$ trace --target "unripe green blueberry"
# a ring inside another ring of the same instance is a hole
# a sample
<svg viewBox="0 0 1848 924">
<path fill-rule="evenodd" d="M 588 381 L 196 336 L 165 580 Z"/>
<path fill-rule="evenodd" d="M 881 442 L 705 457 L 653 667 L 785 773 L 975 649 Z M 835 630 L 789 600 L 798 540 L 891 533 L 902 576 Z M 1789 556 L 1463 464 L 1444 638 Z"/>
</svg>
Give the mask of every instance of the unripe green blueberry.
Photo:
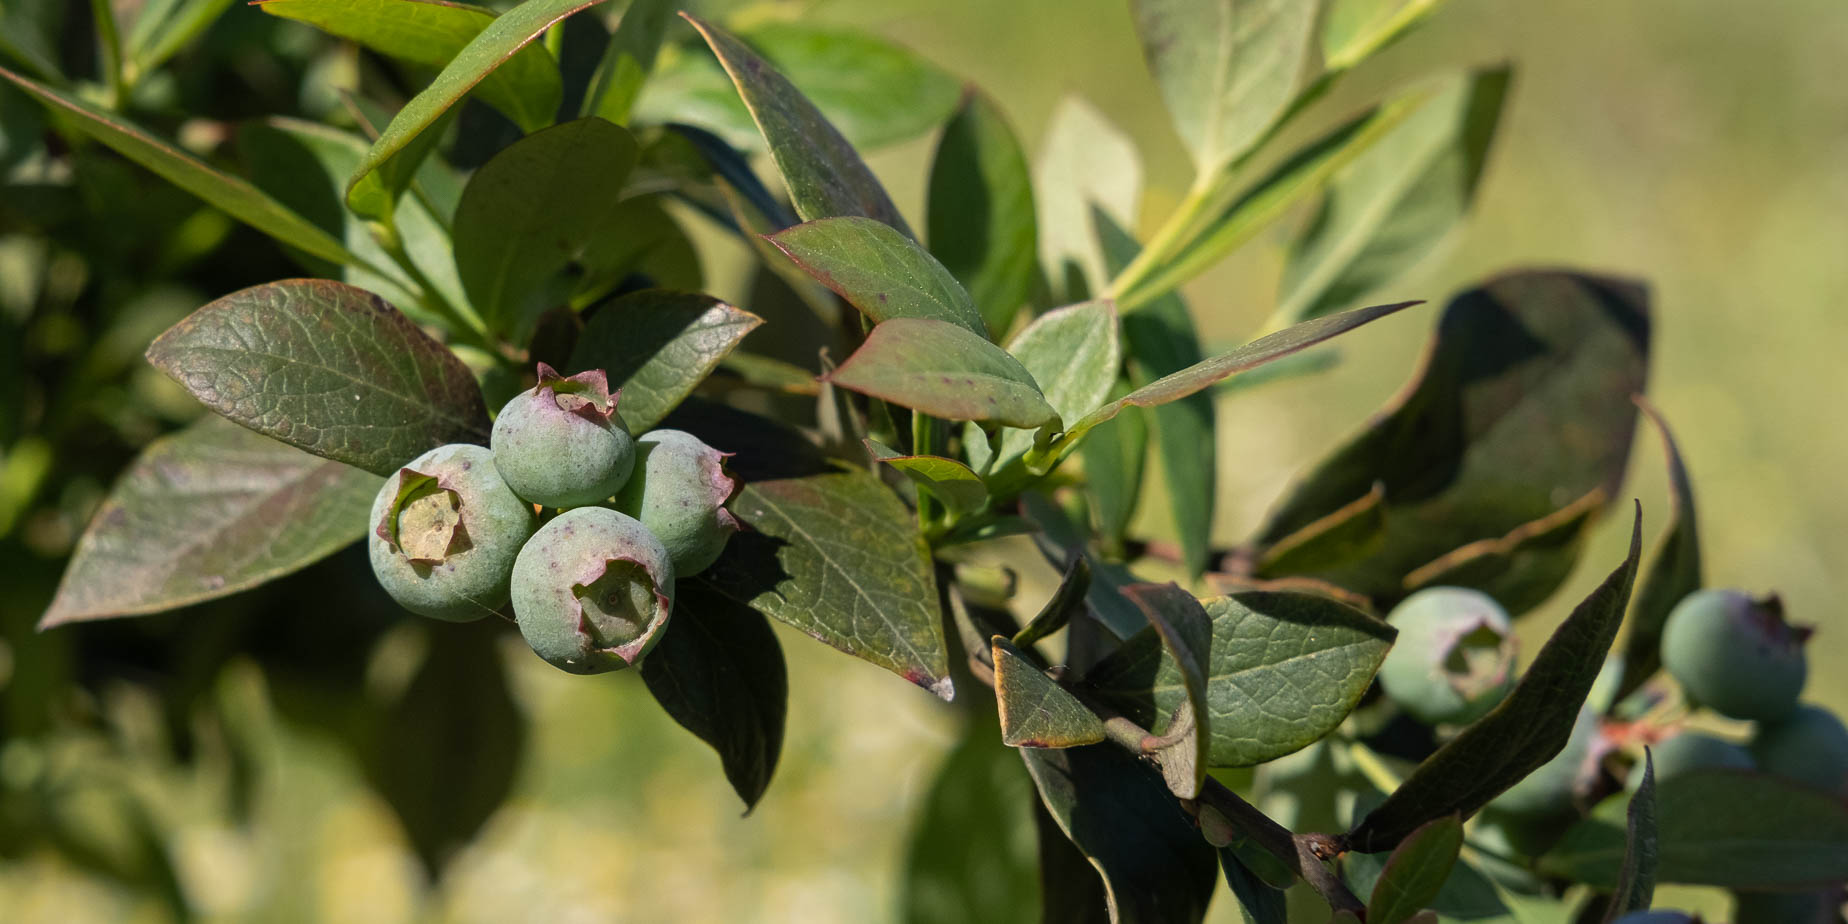
<svg viewBox="0 0 1848 924">
<path fill-rule="evenodd" d="M 690 576 L 706 569 L 716 560 L 740 524 L 724 505 L 737 490 L 737 480 L 725 469 L 726 454 L 712 448 L 688 432 L 660 428 L 642 435 L 637 441 L 637 471 L 617 498 L 616 508 L 635 517 L 666 545 L 678 575 Z"/>
<path fill-rule="evenodd" d="M 1567 742 L 1558 754 L 1490 802 L 1488 808 L 1504 814 L 1533 817 L 1571 813 L 1578 796 L 1588 790 L 1597 773 L 1597 748 L 1600 738 L 1600 725 L 1597 713 L 1588 707 L 1580 709 Z"/>
<path fill-rule="evenodd" d="M 1786 718 L 1759 726 L 1749 748 L 1759 767 L 1766 772 L 1808 784 L 1839 795 L 1848 787 L 1848 729 L 1834 713 L 1820 706 L 1804 704 Z"/>
<path fill-rule="evenodd" d="M 1807 668 L 1803 645 L 1810 631 L 1786 623 L 1781 604 L 1775 595 L 1756 600 L 1735 590 L 1703 590 L 1686 596 L 1671 612 L 1662 631 L 1661 656 L 1663 664 L 1692 701 L 1739 720 L 1776 721 L 1794 710 L 1806 678 Z"/>
<path fill-rule="evenodd" d="M 1437 586 L 1411 595 L 1389 614 L 1388 620 L 1400 633 L 1380 669 L 1379 679 L 1387 696 L 1413 716 L 1427 723 L 1468 724 L 1494 708 L 1513 686 L 1516 645 L 1508 613 L 1492 598 L 1474 589 Z"/>
<path fill-rule="evenodd" d="M 1750 753 L 1742 746 L 1699 732 L 1683 731 L 1654 745 L 1650 749 L 1657 785 L 1691 771 L 1707 769 L 1753 770 L 1756 765 Z M 1645 764 L 1639 760 L 1632 768 L 1626 779 L 1626 789 L 1633 792 L 1641 785 Z"/>
<path fill-rule="evenodd" d="M 500 609 L 509 601 L 509 579 L 516 556 L 536 525 L 533 507 L 516 496 L 498 476 L 490 450 L 477 445 L 451 444 L 428 451 L 387 479 L 371 509 L 368 543 L 371 565 L 382 587 L 404 608 L 426 616 L 453 621 L 472 621 Z"/>
<path fill-rule="evenodd" d="M 628 482 L 635 463 L 635 443 L 616 411 L 618 396 L 610 395 L 604 371 L 595 370 L 564 378 L 541 362 L 537 386 L 519 393 L 502 408 L 492 428 L 491 443 L 499 474 L 520 497 L 545 507 L 566 509 L 602 503 L 615 495 Z"/>
<path fill-rule="evenodd" d="M 539 529 L 519 552 L 512 575 L 512 601 L 521 634 L 540 657 L 569 673 L 586 674 L 616 670 L 637 662 L 657 640 L 672 612 L 675 572 L 665 546 L 635 518 L 603 507 L 582 507 L 562 513 Z"/>
</svg>

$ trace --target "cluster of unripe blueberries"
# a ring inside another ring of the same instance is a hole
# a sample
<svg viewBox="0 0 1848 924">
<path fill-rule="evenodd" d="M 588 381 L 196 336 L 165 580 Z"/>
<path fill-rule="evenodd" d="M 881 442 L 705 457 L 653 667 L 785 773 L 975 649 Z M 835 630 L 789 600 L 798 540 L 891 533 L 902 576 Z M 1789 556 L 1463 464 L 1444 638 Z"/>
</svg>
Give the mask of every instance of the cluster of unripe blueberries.
<svg viewBox="0 0 1848 924">
<path fill-rule="evenodd" d="M 1764 772 L 1840 796 L 1848 796 L 1848 727 L 1829 709 L 1799 702 L 1808 675 L 1805 648 L 1811 630 L 1788 623 L 1777 596 L 1756 597 L 1738 590 L 1708 589 L 1691 593 L 1677 604 L 1665 622 L 1659 648 L 1663 668 L 1678 684 L 1687 706 L 1752 724 L 1743 743 L 1703 732 L 1648 723 L 1604 723 L 1599 718 L 1612 692 L 1613 671 L 1603 673 L 1561 754 L 1490 803 L 1480 817 L 1515 854 L 1534 855 L 1576 815 L 1575 800 L 1582 799 L 1603 758 L 1627 742 L 1650 741 L 1657 783 L 1700 768 Z M 1387 616 L 1400 633 L 1378 676 L 1384 693 L 1401 709 L 1429 725 L 1460 725 L 1476 720 L 1497 706 L 1516 683 L 1515 646 L 1511 618 L 1493 598 L 1473 589 L 1445 587 L 1421 591 L 1407 598 Z M 1814 912 L 1838 896 L 1836 890 L 1813 893 L 1737 893 L 1738 922 L 1815 920 Z M 1633 792 L 1643 779 L 1641 759 L 1628 770 L 1625 786 Z M 1687 921 L 1685 915 L 1660 920 Z"/>
<path fill-rule="evenodd" d="M 722 453 L 682 430 L 657 429 L 633 438 L 619 415 L 601 369 L 564 378 L 541 363 L 538 384 L 509 400 L 495 419 L 489 446 L 449 444 L 424 453 L 386 480 L 371 509 L 370 561 L 385 592 L 408 610 L 445 621 L 471 621 L 503 610 L 509 603 L 525 640 L 541 658 L 566 671 L 589 675 L 635 664 L 659 639 L 672 611 L 675 582 L 712 565 L 740 524 L 724 506 L 738 488 Z"/>
</svg>

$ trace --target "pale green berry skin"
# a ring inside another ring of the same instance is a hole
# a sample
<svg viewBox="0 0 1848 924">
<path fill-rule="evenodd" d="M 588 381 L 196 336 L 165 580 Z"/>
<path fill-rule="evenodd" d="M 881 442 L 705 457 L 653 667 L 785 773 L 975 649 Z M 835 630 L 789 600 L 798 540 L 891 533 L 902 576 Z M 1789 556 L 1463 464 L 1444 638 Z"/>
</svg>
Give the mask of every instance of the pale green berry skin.
<svg viewBox="0 0 1848 924">
<path fill-rule="evenodd" d="M 509 601 L 509 579 L 518 551 L 537 526 L 533 508 L 511 491 L 498 475 L 490 449 L 472 444 L 451 444 L 425 452 L 386 480 L 372 507 L 367 541 L 371 565 L 380 584 L 395 601 L 408 610 L 432 618 L 458 622 L 474 621 L 502 609 Z M 442 556 L 441 561 L 415 561 L 388 537 L 380 535 L 380 528 L 395 501 L 406 470 L 436 477 L 441 487 L 454 493 L 464 539 L 459 550 Z"/>
<path fill-rule="evenodd" d="M 1820 706 L 1806 704 L 1778 722 L 1760 725 L 1749 747 L 1760 768 L 1767 772 L 1837 794 L 1848 790 L 1848 729 L 1834 713 Z"/>
<path fill-rule="evenodd" d="M 495 462 L 502 478 L 522 498 L 548 508 L 567 509 L 606 502 L 625 486 L 634 468 L 636 455 L 634 441 L 618 415 L 561 406 L 559 395 L 544 384 L 519 393 L 503 407 L 492 426 L 491 441 Z"/>
<path fill-rule="evenodd" d="M 1429 724 L 1464 724 L 1476 720 L 1499 704 L 1515 684 L 1513 628 L 1507 613 L 1493 598 L 1473 589 L 1436 586 L 1411 595 L 1390 613 L 1387 620 L 1399 633 L 1378 674 L 1387 697 L 1418 719 Z"/>
<path fill-rule="evenodd" d="M 635 473 L 616 501 L 616 508 L 635 517 L 661 540 L 668 550 L 678 575 L 690 576 L 705 570 L 717 560 L 733 533 L 738 530 L 738 521 L 723 506 L 736 489 L 736 481 L 723 469 L 725 455 L 687 432 L 660 428 L 642 435 L 637 441 L 638 462 Z"/>
<path fill-rule="evenodd" d="M 1660 648 L 1663 664 L 1693 702 L 1740 720 L 1776 721 L 1794 711 L 1807 676 L 1807 662 L 1803 647 L 1804 634 L 1785 623 L 1775 597 L 1759 601 L 1740 591 L 1715 589 L 1695 592 L 1679 602 L 1666 620 Z"/>
<path fill-rule="evenodd" d="M 513 566 L 512 602 L 520 632 L 537 655 L 558 668 L 574 674 L 602 673 L 633 665 L 659 640 L 672 612 L 675 572 L 665 546 L 636 519 L 603 507 L 583 507 L 564 512 L 540 528 L 524 546 Z M 607 606 L 597 607 L 596 600 L 611 600 Z"/>
<path fill-rule="evenodd" d="M 1684 731 L 1650 747 L 1655 779 L 1658 785 L 1686 773 L 1697 770 L 1734 770 L 1747 771 L 1756 769 L 1756 764 L 1750 753 L 1740 745 L 1699 732 Z M 1640 786 L 1644 772 L 1644 763 L 1640 761 L 1632 767 L 1626 779 L 1625 788 L 1633 793 Z"/>
</svg>

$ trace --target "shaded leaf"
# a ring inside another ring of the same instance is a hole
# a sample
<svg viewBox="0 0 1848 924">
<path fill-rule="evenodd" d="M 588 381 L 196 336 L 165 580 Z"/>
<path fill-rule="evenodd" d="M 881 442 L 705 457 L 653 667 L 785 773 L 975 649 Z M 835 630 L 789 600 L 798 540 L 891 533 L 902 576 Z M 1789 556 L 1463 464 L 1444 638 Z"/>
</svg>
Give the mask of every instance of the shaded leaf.
<svg viewBox="0 0 1848 924">
<path fill-rule="evenodd" d="M 1038 919 L 1042 924 L 1111 924 L 1112 913 L 1103 878 L 1085 855 L 1072 842 L 1039 798 L 1032 800 L 1039 848 L 1039 884 L 1044 904 Z"/>
<path fill-rule="evenodd" d="M 1252 146 L 1287 108 L 1308 59 L 1320 4 L 1283 0 L 1135 0 L 1133 7 L 1145 57 L 1160 87 L 1175 125 L 1194 157 L 1199 174 L 1212 173 Z"/>
<path fill-rule="evenodd" d="M 438 120 L 453 105 L 553 25 L 569 16 L 604 0 L 527 0 L 495 18 L 447 62 L 435 79 L 400 109 L 381 133 L 349 181 L 349 195 L 360 179 L 400 153 L 409 143 Z"/>
<path fill-rule="evenodd" d="M 757 612 L 689 580 L 677 585 L 672 622 L 660 641 L 641 662 L 641 675 L 652 695 L 675 721 L 713 747 L 718 753 L 727 778 L 750 812 L 765 792 L 777 764 L 784 736 L 788 689 L 786 669 L 781 649 L 769 624 Z"/>
<path fill-rule="evenodd" d="M 1234 375 L 1315 345 L 1382 317 L 1421 303 L 1414 301 L 1352 310 L 1304 322 L 1255 340 L 1235 350 L 1213 357 L 1175 373 L 1165 376 L 1122 397 L 1094 409 L 1070 427 L 1062 440 L 1068 444 L 1079 439 L 1092 428 L 1114 417 L 1127 407 L 1153 407 L 1186 397 Z"/>
<path fill-rule="evenodd" d="M 1020 308 L 1028 301 L 1036 275 L 1038 248 L 1034 198 L 1026 155 L 993 99 L 971 87 L 938 142 L 929 178 L 927 224 L 928 240 L 932 254 L 965 286 L 984 320 L 989 337 L 998 340 L 1007 333 Z"/>
<path fill-rule="evenodd" d="M 1427 821 L 1453 814 L 1467 816 L 1547 762 L 1563 749 L 1620 625 L 1634 581 L 1640 549 L 1641 510 L 1638 505 L 1627 558 L 1567 618 L 1544 645 L 1513 690 L 1492 712 L 1470 725 L 1419 764 L 1406 780 L 1347 834 L 1348 843 L 1363 853 L 1392 848 Z"/>
<path fill-rule="evenodd" d="M 912 51 L 877 36 L 849 28 L 800 20 L 765 22 L 741 26 L 736 38 L 786 78 L 850 144 L 872 150 L 921 135 L 939 125 L 958 104 L 959 80 Z M 740 148 L 762 147 L 751 113 L 727 79 L 726 73 L 709 58 L 682 54 L 666 57 L 637 106 L 638 114 L 651 120 L 689 122 L 709 128 Z"/>
<path fill-rule="evenodd" d="M 1607 924 L 1630 912 L 1646 910 L 1651 907 L 1659 855 L 1655 801 L 1656 786 L 1652 755 L 1646 746 L 1644 752 L 1644 771 L 1640 784 L 1630 798 L 1626 812 L 1625 849 L 1606 917 Z"/>
<path fill-rule="evenodd" d="M 995 676 L 995 688 L 1003 742 L 1012 748 L 1066 748 L 1103 742 L 1105 734 L 1102 720 L 1054 680 L 1003 636 L 993 636 L 992 654 Z"/>
<path fill-rule="evenodd" d="M 148 359 L 207 406 L 238 423 L 312 453 L 386 476 L 427 449 L 454 442 L 486 444 L 490 426 L 480 390 L 466 365 L 379 297 L 345 284 L 324 280 L 289 280 L 237 291 L 199 309 L 158 337 L 148 348 Z"/>
<path fill-rule="evenodd" d="M 1067 625 L 1074 614 L 1080 612 L 1091 582 L 1091 569 L 1087 558 L 1079 553 L 1071 556 L 1054 594 L 1036 615 L 1014 635 L 1012 642 L 1016 647 L 1029 648 Z"/>
<path fill-rule="evenodd" d="M 1748 889 L 1795 889 L 1818 888 L 1848 879 L 1848 805 L 1835 795 L 1767 774 L 1700 768 L 1658 782 L 1655 801 L 1658 852 L 1656 881 Z M 1601 802 L 1589 817 L 1574 825 L 1538 863 L 1542 873 L 1567 877 L 1603 890 L 1617 887 L 1626 850 L 1627 799 L 1616 795 Z"/>
<path fill-rule="evenodd" d="M 1112 744 L 1057 750 L 1021 749 L 1021 754 L 1052 818 L 1102 876 L 1112 923 L 1197 924 L 1204 915 L 1218 876 L 1216 851 L 1205 842 L 1154 771 Z"/>
<path fill-rule="evenodd" d="M 367 779 L 391 807 L 431 881 L 437 881 L 447 863 L 473 838 L 511 792 L 526 736 L 526 720 L 507 687 L 505 667 L 495 638 L 503 629 L 494 619 L 467 626 L 447 625 L 427 631 L 428 652 L 400 696 L 386 703 L 375 703 L 367 711 L 373 722 L 363 754 Z"/>
<path fill-rule="evenodd" d="M 210 415 L 183 430 L 153 442 L 121 476 L 79 540 L 54 600 L 39 624 L 42 629 L 65 623 L 155 612 L 236 593 L 309 565 L 363 536 L 367 510 L 382 484 L 380 478 L 341 463 L 315 457 Z"/>
<path fill-rule="evenodd" d="M 731 428 L 716 433 L 695 423 L 686 426 L 718 448 L 738 453 L 729 463 L 747 482 L 730 507 L 751 530 L 734 536 L 718 563 L 694 580 L 847 653 L 886 668 L 948 700 L 953 694 L 934 578 L 927 549 L 908 510 L 875 476 L 862 470 L 824 470 L 785 477 L 758 478 L 792 462 L 779 457 L 803 445 L 798 435 L 766 443 Z"/>
<path fill-rule="evenodd" d="M 1634 399 L 1661 438 L 1668 467 L 1670 494 L 1667 520 L 1654 549 L 1651 561 L 1638 586 L 1621 662 L 1621 680 L 1610 702 L 1614 708 L 1660 668 L 1660 639 L 1669 614 L 1679 601 L 1703 586 L 1699 529 L 1691 480 L 1666 421 L 1657 409 L 1639 395 Z"/>
<path fill-rule="evenodd" d="M 256 5 L 266 13 L 303 22 L 391 57 L 433 69 L 443 68 L 496 19 L 492 11 L 456 3 L 433 3 L 416 0 L 264 0 Z M 558 68 L 550 53 L 542 46 L 525 46 L 512 53 L 474 87 L 476 94 L 528 133 L 551 124 L 563 96 Z"/>
<path fill-rule="evenodd" d="M 762 319 L 703 294 L 654 289 L 628 294 L 602 306 L 585 326 L 568 362 L 572 372 L 605 369 L 612 388 L 622 388 L 619 412 L 631 431 L 638 434 L 652 428 L 687 397 Z"/>
<path fill-rule="evenodd" d="M 1364 694 L 1396 634 L 1390 626 L 1344 604 L 1319 596 L 1289 592 L 1251 591 L 1199 601 L 1213 621 L 1206 684 L 1211 739 L 1207 755 L 1209 766 L 1250 766 L 1294 752 L 1334 730 Z M 1157 716 L 1172 715 L 1186 698 L 1179 669 L 1151 626 L 1137 634 L 1086 675 L 1087 686 L 1145 726 Z"/>
<path fill-rule="evenodd" d="M 1074 301 L 1104 290 L 1108 277 L 1091 222 L 1094 207 L 1111 217 L 1121 227 L 1135 227 L 1142 193 L 1142 167 L 1132 140 L 1081 97 L 1066 96 L 1054 111 L 1033 172 L 1040 258 L 1055 290 L 1064 301 Z M 1066 282 L 1074 277 L 1083 284 L 1081 293 Z"/>
<path fill-rule="evenodd" d="M 1021 496 L 1021 513 L 1038 530 L 1036 541 L 1047 561 L 1062 567 L 1074 554 L 1085 558 L 1093 575 L 1086 595 L 1087 612 L 1118 639 L 1127 639 L 1148 626 L 1146 617 L 1122 592 L 1123 588 L 1140 581 L 1124 565 L 1098 558 L 1086 548 L 1086 537 L 1058 506 L 1042 494 L 1028 491 Z"/>
<path fill-rule="evenodd" d="M 1121 363 L 1121 343 L 1115 306 L 1107 301 L 1091 301 L 1055 309 L 1038 316 L 1007 345 L 1007 351 L 1016 358 L 1040 388 L 1045 400 L 1065 420 L 1074 420 L 1106 400 Z M 1034 434 L 1025 430 L 1004 431 L 991 467 L 999 472 L 1033 448 Z"/>
<path fill-rule="evenodd" d="M 701 33 L 732 80 L 767 143 L 772 158 L 784 178 L 798 215 L 805 220 L 858 215 L 882 222 L 910 237 L 910 229 L 879 183 L 851 145 L 818 109 L 775 68 L 736 38 L 683 11 L 682 15 Z"/>
<path fill-rule="evenodd" d="M 1207 569 L 1216 500 L 1217 451 L 1216 418 L 1212 394 L 1202 390 L 1156 407 L 1148 416 L 1158 461 L 1162 468 L 1169 512 L 1189 575 L 1197 577 Z M 1169 293 L 1123 319 L 1123 330 L 1130 362 L 1129 381 L 1139 389 L 1156 380 L 1200 364 L 1206 358 L 1188 307 L 1178 294 Z M 1121 273 L 1142 248 L 1136 240 L 1101 211 L 1093 214 L 1107 271 Z"/>
<path fill-rule="evenodd" d="M 1378 491 L 1377 538 L 1365 543 L 1341 536 L 1358 554 L 1320 556 L 1313 567 L 1262 567 L 1261 577 L 1294 575 L 1318 578 L 1370 597 L 1383 608 L 1405 594 L 1407 575 L 1468 543 L 1504 537 L 1595 491 L 1614 498 L 1627 461 L 1636 412 L 1628 397 L 1642 387 L 1647 367 L 1649 324 L 1646 292 L 1632 282 L 1561 271 L 1525 271 L 1504 275 L 1459 295 L 1446 307 L 1416 383 L 1298 483 L 1268 519 L 1257 540 L 1260 547 L 1299 542 L 1294 536 Z M 1525 578 L 1533 595 L 1545 591 Z M 1558 572 L 1556 557 L 1545 566 Z"/>
<path fill-rule="evenodd" d="M 769 241 L 809 274 L 877 322 L 895 318 L 926 318 L 958 324 L 985 338 L 988 331 L 973 301 L 954 276 L 917 243 L 887 224 L 860 216 L 813 220 L 768 236 Z"/>
<path fill-rule="evenodd" d="M 1367 909 L 1367 921 L 1371 924 L 1402 924 L 1433 903 L 1449 878 L 1457 862 L 1463 842 L 1462 822 L 1457 815 L 1449 815 L 1424 824 L 1403 840 L 1387 860 L 1372 890 Z"/>
<path fill-rule="evenodd" d="M 965 328 L 949 322 L 914 318 L 895 318 L 878 324 L 857 351 L 825 378 L 828 382 L 942 419 L 999 423 L 1010 427 L 1037 428 L 1060 420 L 1024 367 L 1005 351 Z"/>
<path fill-rule="evenodd" d="M 525 137 L 495 155 L 472 175 L 460 201 L 453 226 L 456 262 L 470 302 L 492 329 L 514 343 L 525 343 L 539 314 L 562 300 L 552 280 L 583 251 L 622 197 L 623 182 L 637 159 L 637 144 L 626 130 L 601 118 L 590 117 L 558 125 Z"/>
<path fill-rule="evenodd" d="M 1426 904 L 1442 924 L 1517 924 L 1528 919 L 1519 916 L 1505 903 L 1495 882 L 1465 860 L 1458 860 L 1438 891 Z M 1341 858 L 1344 879 L 1357 894 L 1371 895 L 1391 854 L 1350 852 Z"/>
<path fill-rule="evenodd" d="M 289 246 L 335 264 L 357 263 L 360 259 L 327 232 L 239 177 L 224 173 L 166 141 L 86 101 L 0 68 L 0 77 L 8 80 L 49 108 L 69 116 L 69 123 L 94 139 L 210 205 Z"/>
<path fill-rule="evenodd" d="M 654 67 L 666 29 L 675 8 L 672 0 L 633 0 L 618 22 L 589 85 L 582 109 L 582 115 L 600 117 L 620 125 L 628 124 L 631 111 Z"/>
<path fill-rule="evenodd" d="M 865 440 L 872 458 L 893 467 L 941 502 L 952 513 L 960 516 L 980 510 L 988 501 L 987 487 L 979 476 L 959 460 L 931 455 L 904 455 L 872 440 Z"/>
<path fill-rule="evenodd" d="M 1229 847 L 1219 850 L 1220 864 L 1229 887 L 1238 902 L 1241 915 L 1246 924 L 1288 924 L 1288 905 L 1284 891 L 1269 884 L 1246 867 L 1234 850 Z"/>
<path fill-rule="evenodd" d="M 1471 207 L 1502 112 L 1510 79 L 1510 68 L 1500 67 L 1453 77 L 1426 103 L 1378 139 L 1333 176 L 1318 214 L 1294 243 L 1285 271 L 1278 317 L 1288 323 L 1345 308 L 1405 271 L 1428 253 Z"/>
<path fill-rule="evenodd" d="M 1037 804 L 1030 780 L 1014 752 L 1002 744 L 992 715 L 969 720 L 958 743 L 946 756 L 916 814 L 907 847 L 901 890 L 901 920 L 907 924 L 962 924 L 986 920 L 1024 922 L 1035 920 L 1041 905 L 1034 812 Z"/>
<path fill-rule="evenodd" d="M 1084 487 L 1097 539 L 1109 555 L 1122 556 L 1127 535 L 1139 503 L 1149 442 L 1149 411 L 1137 409 L 1116 416 L 1112 420 L 1093 428 L 1078 450 L 1085 476 Z M 1107 397 L 1113 401 L 1133 390 L 1126 379 L 1120 379 Z"/>
<path fill-rule="evenodd" d="M 1406 574 L 1403 583 L 1407 594 L 1428 586 L 1472 587 L 1489 595 L 1515 616 L 1539 606 L 1566 578 L 1576 563 L 1590 526 L 1608 501 L 1602 489 L 1596 489 L 1552 514 L 1515 528 L 1503 537 L 1472 542 Z M 1381 517 L 1367 535 L 1378 538 L 1385 508 L 1378 507 Z M 1383 490 L 1369 496 L 1384 501 Z"/>
<path fill-rule="evenodd" d="M 1183 690 L 1184 705 L 1176 708 L 1166 727 L 1159 730 L 1163 740 L 1155 755 L 1170 790 L 1179 798 L 1194 799 L 1200 795 L 1211 745 L 1212 709 L 1208 694 L 1208 677 L 1211 671 L 1213 622 L 1199 600 L 1178 585 L 1172 584 L 1140 584 L 1125 588 L 1124 593 L 1144 613 L 1166 652 L 1165 664 L 1171 664 Z"/>
</svg>

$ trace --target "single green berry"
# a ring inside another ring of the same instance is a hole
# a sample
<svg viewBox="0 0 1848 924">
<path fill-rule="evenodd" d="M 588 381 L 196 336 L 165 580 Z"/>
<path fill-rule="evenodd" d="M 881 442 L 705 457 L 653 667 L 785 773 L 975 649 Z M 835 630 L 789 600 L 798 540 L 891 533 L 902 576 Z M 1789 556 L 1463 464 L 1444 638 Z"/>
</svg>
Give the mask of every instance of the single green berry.
<svg viewBox="0 0 1848 924">
<path fill-rule="evenodd" d="M 1379 679 L 1386 694 L 1414 717 L 1431 724 L 1472 722 L 1495 707 L 1513 686 L 1516 645 L 1510 620 L 1505 610 L 1492 598 L 1476 590 L 1456 587 L 1436 587 L 1417 592 L 1398 605 L 1387 618 L 1399 633 L 1380 670 Z"/>
<path fill-rule="evenodd" d="M 1582 708 L 1576 718 L 1567 743 L 1559 753 L 1490 802 L 1488 808 L 1509 815 L 1536 817 L 1571 813 L 1578 798 L 1589 790 L 1598 773 L 1599 744 L 1601 739 L 1598 714 L 1590 708 Z"/>
<path fill-rule="evenodd" d="M 616 411 L 618 396 L 610 394 L 603 370 L 593 370 L 565 378 L 541 362 L 537 386 L 519 393 L 502 408 L 492 428 L 491 443 L 499 474 L 520 497 L 544 507 L 566 509 L 602 503 L 615 495 L 628 481 L 635 464 L 635 443 Z"/>
<path fill-rule="evenodd" d="M 476 620 L 502 608 L 509 601 L 509 579 L 516 556 L 536 526 L 533 508 L 514 494 L 498 475 L 491 451 L 478 445 L 451 444 L 428 451 L 387 479 L 372 505 L 368 543 L 371 565 L 382 587 L 406 609 L 430 617 L 459 622 Z"/>
<path fill-rule="evenodd" d="M 1663 664 L 1693 702 L 1740 720 L 1775 721 L 1793 712 L 1806 679 L 1807 667 L 1803 647 L 1811 632 L 1785 622 L 1782 605 L 1774 594 L 1758 600 L 1736 590 L 1701 590 L 1679 601 L 1666 621 L 1660 646 Z"/>
<path fill-rule="evenodd" d="M 719 452 L 687 432 L 660 428 L 642 435 L 637 441 L 638 465 L 634 476 L 616 499 L 616 508 L 635 517 L 667 546 L 677 574 L 688 577 L 706 569 L 719 557 L 731 535 L 740 528 L 737 519 L 723 506 L 739 488 L 736 480 L 726 469 L 727 453 Z"/>
<path fill-rule="evenodd" d="M 1773 723 L 1760 724 L 1748 748 L 1762 770 L 1841 795 L 1848 786 L 1848 729 L 1834 713 L 1820 706 L 1805 703 L 1789 715 Z"/>
<path fill-rule="evenodd" d="M 520 551 L 512 573 L 512 603 L 521 633 L 539 657 L 570 673 L 587 674 L 615 670 L 634 664 L 658 641 L 672 611 L 675 572 L 665 546 L 635 518 L 603 507 L 582 507 L 562 513 L 539 529 Z"/>
<path fill-rule="evenodd" d="M 1652 746 L 1650 750 L 1657 785 L 1691 771 L 1707 769 L 1752 770 L 1756 765 L 1750 753 L 1740 745 L 1699 732 L 1683 731 Z M 1626 789 L 1633 792 L 1641 785 L 1645 764 L 1639 760 L 1632 768 L 1625 781 Z"/>
</svg>

